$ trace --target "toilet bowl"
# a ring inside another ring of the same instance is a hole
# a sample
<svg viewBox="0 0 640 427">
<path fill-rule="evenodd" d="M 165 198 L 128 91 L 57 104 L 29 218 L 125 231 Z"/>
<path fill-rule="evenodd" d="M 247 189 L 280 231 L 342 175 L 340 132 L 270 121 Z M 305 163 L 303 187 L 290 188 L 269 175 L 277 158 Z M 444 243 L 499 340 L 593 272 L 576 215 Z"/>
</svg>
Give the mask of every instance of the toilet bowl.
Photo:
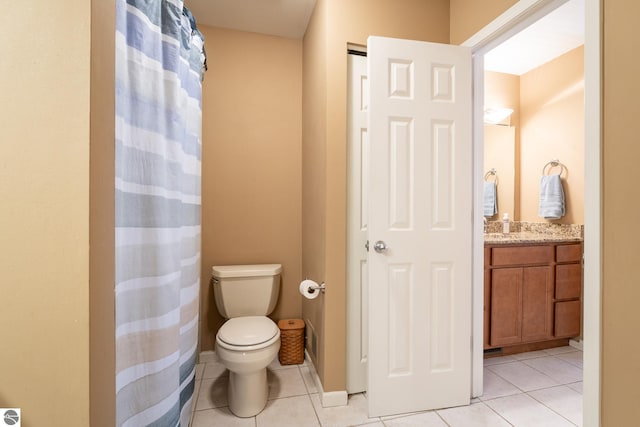
<svg viewBox="0 0 640 427">
<path fill-rule="evenodd" d="M 223 365 L 229 370 L 228 400 L 229 410 L 238 417 L 252 417 L 262 411 L 266 405 L 268 396 L 267 367 L 276 357 L 280 348 L 280 331 L 275 322 L 267 317 L 274 309 L 279 292 L 279 281 L 282 268 L 279 264 L 226 266 L 213 267 L 213 279 L 212 283 L 217 307 L 221 315 L 228 319 L 221 327 L 216 335 L 216 354 Z"/>
<path fill-rule="evenodd" d="M 232 413 L 240 417 L 253 417 L 265 408 L 268 396 L 267 372 L 266 367 L 275 359 L 280 347 L 280 332 L 275 323 L 265 316 L 251 316 L 231 319 L 226 322 L 219 331 L 216 337 L 216 353 L 219 359 L 229 371 L 228 405 Z"/>
</svg>

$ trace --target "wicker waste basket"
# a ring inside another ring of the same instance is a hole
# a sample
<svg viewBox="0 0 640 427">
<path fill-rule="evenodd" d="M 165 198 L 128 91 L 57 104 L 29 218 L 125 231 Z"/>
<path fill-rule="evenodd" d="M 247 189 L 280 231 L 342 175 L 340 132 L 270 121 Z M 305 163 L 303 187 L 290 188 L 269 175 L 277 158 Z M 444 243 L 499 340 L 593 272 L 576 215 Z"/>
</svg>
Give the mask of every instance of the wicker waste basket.
<svg viewBox="0 0 640 427">
<path fill-rule="evenodd" d="M 279 360 L 282 365 L 302 364 L 304 361 L 304 331 L 305 325 L 303 319 L 283 319 L 278 321 L 278 326 L 280 330 L 281 345 L 279 352 Z"/>
</svg>

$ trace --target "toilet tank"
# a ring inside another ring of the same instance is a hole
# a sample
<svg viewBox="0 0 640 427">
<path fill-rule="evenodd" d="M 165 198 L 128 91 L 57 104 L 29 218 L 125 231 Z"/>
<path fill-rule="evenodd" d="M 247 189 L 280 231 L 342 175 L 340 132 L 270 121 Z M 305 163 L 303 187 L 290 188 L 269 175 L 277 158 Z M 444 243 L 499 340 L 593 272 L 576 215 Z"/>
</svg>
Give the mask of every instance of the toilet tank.
<svg viewBox="0 0 640 427">
<path fill-rule="evenodd" d="M 236 265 L 216 266 L 212 267 L 213 278 L 212 283 L 216 305 L 219 312 L 225 319 L 246 316 L 265 316 L 273 312 L 279 296 L 281 264 L 259 264 L 257 265 Z"/>
</svg>

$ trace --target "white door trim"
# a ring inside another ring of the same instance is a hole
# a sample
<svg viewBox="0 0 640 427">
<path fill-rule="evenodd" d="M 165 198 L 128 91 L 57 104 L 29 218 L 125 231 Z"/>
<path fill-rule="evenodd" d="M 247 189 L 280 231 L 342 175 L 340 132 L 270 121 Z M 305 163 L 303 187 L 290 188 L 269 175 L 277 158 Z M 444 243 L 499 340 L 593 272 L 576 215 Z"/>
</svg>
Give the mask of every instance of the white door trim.
<svg viewBox="0 0 640 427">
<path fill-rule="evenodd" d="M 601 159 L 602 105 L 601 95 L 602 33 L 601 25 L 602 19 L 601 0 L 585 0 L 585 189 L 585 212 L 584 255 L 585 259 L 583 312 L 588 313 L 584 318 L 584 367 L 583 418 L 585 427 L 599 426 L 601 414 L 600 406 L 601 396 L 600 367 L 601 363 L 601 299 L 602 277 L 601 255 L 602 241 L 601 210 L 602 192 Z M 471 48 L 474 55 L 474 187 L 475 191 L 474 206 L 476 213 L 482 210 L 481 185 L 483 165 L 483 74 L 483 55 L 494 47 L 564 3 L 568 0 L 521 0 L 461 45 Z M 474 215 L 474 265 L 473 324 L 472 395 L 477 396 L 482 393 L 483 313 L 483 225 L 479 215 Z"/>
<path fill-rule="evenodd" d="M 585 5 L 585 150 L 585 190 L 585 215 L 584 248 L 584 289 L 583 312 L 588 314 L 584 319 L 584 342 L 583 349 L 584 365 L 583 418 L 585 427 L 599 426 L 601 417 L 601 333 L 602 311 L 601 297 L 602 283 L 602 130 L 602 14 L 601 0 L 586 0 Z"/>
<path fill-rule="evenodd" d="M 460 45 L 470 47 L 474 55 L 480 54 L 484 54 L 549 13 L 570 0 L 520 0 L 510 8 Z"/>
</svg>

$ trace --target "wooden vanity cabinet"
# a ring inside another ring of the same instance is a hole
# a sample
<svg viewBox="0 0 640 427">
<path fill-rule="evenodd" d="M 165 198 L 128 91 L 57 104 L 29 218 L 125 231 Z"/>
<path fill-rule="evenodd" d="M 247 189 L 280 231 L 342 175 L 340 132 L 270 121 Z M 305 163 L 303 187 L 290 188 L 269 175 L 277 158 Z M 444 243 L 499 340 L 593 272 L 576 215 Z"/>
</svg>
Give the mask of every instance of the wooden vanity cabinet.
<svg viewBox="0 0 640 427">
<path fill-rule="evenodd" d="M 490 268 L 489 270 L 491 254 L 491 249 L 485 247 L 484 252 L 484 329 L 484 349 L 488 348 L 490 344 L 489 341 L 490 315 L 490 295 L 491 297 L 489 282 L 490 284 Z"/>
<path fill-rule="evenodd" d="M 485 248 L 485 309 L 484 317 L 485 331 L 484 341 L 485 349 L 541 342 L 580 335 L 581 313 L 582 265 L 581 266 L 582 244 L 547 244 L 516 246 L 498 246 Z"/>
<path fill-rule="evenodd" d="M 556 250 L 555 283 L 554 308 L 554 336 L 558 338 L 573 337 L 581 335 L 582 311 L 581 299 L 582 295 L 582 244 L 574 244 L 572 245 L 557 245 Z"/>
<path fill-rule="evenodd" d="M 492 262 L 490 272 L 490 324 L 489 345 L 495 347 L 551 339 L 553 332 L 552 322 L 553 316 L 553 270 L 550 264 L 553 258 L 553 248 L 545 246 L 533 246 L 531 247 L 508 247 L 492 249 Z"/>
</svg>

